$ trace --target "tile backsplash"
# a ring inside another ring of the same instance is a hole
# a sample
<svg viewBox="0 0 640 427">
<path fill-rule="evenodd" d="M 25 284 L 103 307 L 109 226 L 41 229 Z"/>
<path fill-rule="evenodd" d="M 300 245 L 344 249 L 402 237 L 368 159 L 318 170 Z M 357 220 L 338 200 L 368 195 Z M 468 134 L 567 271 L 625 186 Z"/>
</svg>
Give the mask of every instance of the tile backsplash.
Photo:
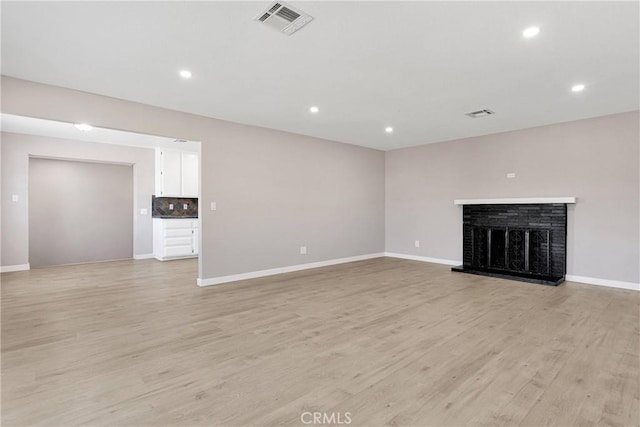
<svg viewBox="0 0 640 427">
<path fill-rule="evenodd" d="M 178 218 L 185 217 L 198 217 L 198 199 L 196 198 L 159 197 L 152 196 L 152 217 L 174 217 Z M 173 205 L 173 210 L 169 208 Z M 184 207 L 186 204 L 186 210 Z"/>
</svg>

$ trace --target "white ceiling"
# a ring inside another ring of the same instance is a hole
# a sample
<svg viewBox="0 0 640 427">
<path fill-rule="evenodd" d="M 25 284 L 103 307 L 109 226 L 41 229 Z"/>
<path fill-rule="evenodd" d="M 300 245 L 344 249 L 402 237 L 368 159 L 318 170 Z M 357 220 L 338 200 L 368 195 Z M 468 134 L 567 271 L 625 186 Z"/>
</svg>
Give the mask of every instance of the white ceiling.
<svg viewBox="0 0 640 427">
<path fill-rule="evenodd" d="M 195 152 L 199 151 L 199 142 L 180 140 L 173 138 L 142 134 L 110 129 L 95 127 L 90 131 L 81 131 L 75 128 L 74 124 L 42 119 L 19 116 L 1 113 L 0 117 L 1 131 L 6 132 L 41 136 L 75 140 L 80 141 L 149 148 L 172 148 Z"/>
<path fill-rule="evenodd" d="M 316 19 L 290 38 L 252 20 L 268 2 L 2 2 L 2 74 L 203 115 L 381 149 L 395 148 L 492 133 L 639 109 L 639 7 L 637 2 L 289 2 Z M 497 114 L 473 120 L 463 114 L 486 107 Z M 523 39 L 521 31 L 532 24 L 542 28 L 537 38 Z M 191 69 L 194 78 L 185 81 L 177 75 L 180 69 Z M 573 83 L 585 83 L 584 93 L 571 93 Z M 309 106 L 318 105 L 321 112 L 312 116 Z M 385 126 L 394 126 L 393 134 L 384 133 Z"/>
</svg>

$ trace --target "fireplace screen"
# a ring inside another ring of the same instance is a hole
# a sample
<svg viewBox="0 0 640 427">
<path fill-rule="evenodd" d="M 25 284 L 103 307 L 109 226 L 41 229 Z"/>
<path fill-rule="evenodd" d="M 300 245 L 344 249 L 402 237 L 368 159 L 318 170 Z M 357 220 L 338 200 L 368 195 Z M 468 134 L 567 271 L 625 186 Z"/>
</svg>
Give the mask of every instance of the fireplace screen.
<svg viewBox="0 0 640 427">
<path fill-rule="evenodd" d="M 566 237 L 567 209 L 565 204 L 515 204 L 513 205 L 464 205 L 463 210 L 463 265 L 455 267 L 452 270 L 477 274 L 494 275 L 545 284 L 557 285 L 564 280 L 566 261 Z"/>
<path fill-rule="evenodd" d="M 476 267 L 546 275 L 549 274 L 550 258 L 550 232 L 546 229 L 526 229 L 502 227 L 472 227 L 472 253 L 471 266 Z"/>
</svg>

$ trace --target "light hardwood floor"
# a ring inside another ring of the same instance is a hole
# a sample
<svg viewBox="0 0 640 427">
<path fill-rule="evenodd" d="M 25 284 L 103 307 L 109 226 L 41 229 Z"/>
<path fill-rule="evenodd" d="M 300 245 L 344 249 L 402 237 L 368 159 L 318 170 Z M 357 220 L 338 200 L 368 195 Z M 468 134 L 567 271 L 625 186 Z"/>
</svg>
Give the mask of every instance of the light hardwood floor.
<svg viewBox="0 0 640 427">
<path fill-rule="evenodd" d="M 398 259 L 382 258 L 207 288 L 196 288 L 196 261 L 127 261 L 40 269 L 2 275 L 2 425 L 181 426 L 304 425 L 300 417 L 304 411 L 349 414 L 353 425 L 365 426 L 520 425 L 610 425 L 639 425 L 639 353 L 640 293 L 571 283 L 556 288 L 450 272 L 448 267 Z"/>
</svg>

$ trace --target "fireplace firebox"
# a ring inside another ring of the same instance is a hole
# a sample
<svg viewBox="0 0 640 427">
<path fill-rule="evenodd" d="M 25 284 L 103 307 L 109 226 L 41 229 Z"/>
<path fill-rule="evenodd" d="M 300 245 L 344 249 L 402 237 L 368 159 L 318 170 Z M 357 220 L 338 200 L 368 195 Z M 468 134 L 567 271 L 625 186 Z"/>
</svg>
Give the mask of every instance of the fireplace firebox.
<svg viewBox="0 0 640 427">
<path fill-rule="evenodd" d="M 562 203 L 545 203 L 541 204 L 483 204 L 463 206 L 463 265 L 451 269 L 454 271 L 508 278 L 529 282 L 556 286 L 564 281 L 566 270 L 566 248 L 567 206 Z"/>
</svg>

